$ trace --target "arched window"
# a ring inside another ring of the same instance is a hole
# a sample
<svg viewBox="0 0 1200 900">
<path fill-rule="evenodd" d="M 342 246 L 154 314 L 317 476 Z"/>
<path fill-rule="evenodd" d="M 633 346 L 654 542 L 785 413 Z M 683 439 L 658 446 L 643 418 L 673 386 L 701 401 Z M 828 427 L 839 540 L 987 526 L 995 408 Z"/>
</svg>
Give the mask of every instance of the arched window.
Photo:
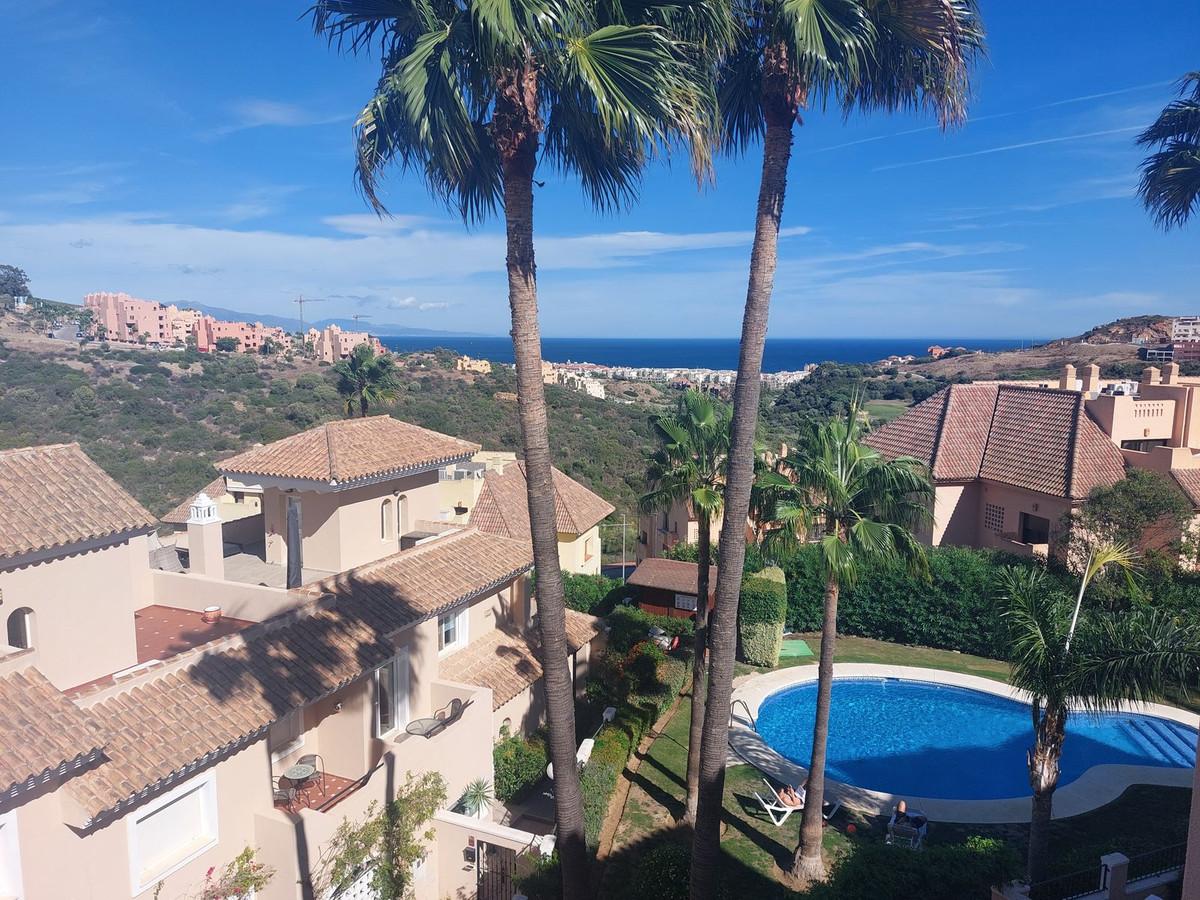
<svg viewBox="0 0 1200 900">
<path fill-rule="evenodd" d="M 393 511 L 394 504 L 391 498 L 387 498 L 383 500 L 381 508 L 381 540 L 388 540 L 393 539 L 395 535 L 395 519 Z"/>
<path fill-rule="evenodd" d="M 23 607 L 10 614 L 7 621 L 7 642 L 9 646 L 21 649 L 29 649 L 34 646 L 35 632 L 35 615 L 32 609 Z"/>
</svg>

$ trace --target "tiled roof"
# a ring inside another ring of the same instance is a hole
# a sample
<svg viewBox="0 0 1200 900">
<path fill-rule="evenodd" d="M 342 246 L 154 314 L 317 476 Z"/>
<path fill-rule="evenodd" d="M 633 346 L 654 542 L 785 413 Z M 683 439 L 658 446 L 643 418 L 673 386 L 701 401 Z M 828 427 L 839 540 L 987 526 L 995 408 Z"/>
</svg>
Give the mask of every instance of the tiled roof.
<svg viewBox="0 0 1200 900">
<path fill-rule="evenodd" d="M 76 443 L 23 448 L 0 452 L 0 558 L 18 556 L 153 527 L 155 518 L 87 456 Z"/>
<path fill-rule="evenodd" d="M 1000 385 L 953 385 L 927 399 L 867 437 L 865 442 L 890 458 L 910 455 L 928 464 L 936 481 L 965 481 L 982 478 L 1064 498 L 1083 499 L 1095 488 L 1116 483 L 1124 477 L 1124 461 L 1119 450 L 1086 413 L 1081 393 L 1054 389 Z"/>
<path fill-rule="evenodd" d="M 218 477 L 197 492 L 190 494 L 168 513 L 161 518 L 164 523 L 182 525 L 186 523 L 190 515 L 190 509 L 192 502 L 198 494 L 202 492 L 208 495 L 210 499 L 215 500 L 228 493 L 223 475 Z"/>
<path fill-rule="evenodd" d="M 661 558 L 648 558 L 638 565 L 626 582 L 631 585 L 695 595 L 698 595 L 698 566 L 693 563 Z M 715 591 L 718 571 L 716 566 L 710 566 L 709 579 L 709 592 Z"/>
<path fill-rule="evenodd" d="M 350 482 L 439 465 L 467 458 L 479 449 L 477 445 L 386 416 L 334 421 L 234 456 L 217 464 L 218 471 L 242 475 L 288 478 L 334 483 Z"/>
<path fill-rule="evenodd" d="M 522 462 L 507 466 L 504 472 L 489 471 L 485 475 L 484 484 L 470 518 L 470 524 L 484 531 L 529 540 L 531 533 L 527 495 L 527 480 L 525 466 Z M 612 505 L 555 467 L 552 471 L 555 496 L 556 529 L 560 533 L 583 534 L 615 510 Z"/>
<path fill-rule="evenodd" d="M 488 688 L 493 691 L 493 710 L 499 708 L 542 677 L 543 670 L 539 658 L 535 632 L 517 634 L 496 627 L 487 635 L 440 662 L 439 674 L 442 678 Z M 568 608 L 566 622 L 567 640 L 572 653 L 589 643 L 603 628 L 602 620 Z"/>
<path fill-rule="evenodd" d="M 467 599 L 508 581 L 532 567 L 533 561 L 531 543 L 470 529 L 456 534 L 451 534 L 372 563 L 328 577 L 304 588 L 305 592 L 345 597 L 357 604 L 373 604 L 389 610 L 389 615 L 397 618 L 397 627 L 437 614 Z"/>
<path fill-rule="evenodd" d="M 104 748 L 109 761 L 73 780 L 70 791 L 92 819 L 140 797 L 155 786 L 182 776 L 203 760 L 211 760 L 251 740 L 286 712 L 336 691 L 395 655 L 389 635 L 459 602 L 497 588 L 533 565 L 529 545 L 473 530 L 446 537 L 300 589 L 312 601 L 300 609 L 263 622 L 221 642 L 192 651 L 195 660 L 137 680 L 118 692 L 106 691 L 80 699 L 114 737 Z"/>
<path fill-rule="evenodd" d="M 16 786 L 81 760 L 105 745 L 105 735 L 93 716 L 79 708 L 54 687 L 38 669 L 30 667 L 0 677 L 0 794 L 6 793 Z"/>
<path fill-rule="evenodd" d="M 1171 475 L 1190 500 L 1194 507 L 1200 508 L 1200 469 L 1171 469 Z"/>
</svg>

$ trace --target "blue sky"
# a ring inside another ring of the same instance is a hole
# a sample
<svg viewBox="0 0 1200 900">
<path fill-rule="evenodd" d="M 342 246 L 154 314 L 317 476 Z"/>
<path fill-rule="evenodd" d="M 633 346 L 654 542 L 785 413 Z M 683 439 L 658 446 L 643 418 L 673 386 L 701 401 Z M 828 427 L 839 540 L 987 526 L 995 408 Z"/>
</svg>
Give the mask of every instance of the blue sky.
<svg viewBox="0 0 1200 900">
<path fill-rule="evenodd" d="M 411 177 L 390 178 L 386 198 L 396 218 L 380 221 L 364 207 L 352 181 L 352 119 L 375 83 L 376 61 L 339 56 L 313 35 L 302 14 L 308 3 L 254 2 L 242 4 L 0 0 L 0 58 L 5 59 L 6 89 L 0 92 L 0 261 L 24 266 L 38 295 L 78 302 L 88 290 L 120 290 L 165 302 L 196 303 L 293 316 L 296 292 L 335 299 L 309 309 L 309 316 L 368 314 L 376 322 L 501 334 L 508 328 L 500 222 L 468 231 Z M 1133 137 L 1174 94 L 1173 80 L 1200 65 L 1200 4 L 1149 0 L 1133 14 L 1107 15 L 1106 5 L 1069 0 L 1034 5 L 982 0 L 991 53 L 977 70 L 971 122 L 945 135 L 921 116 L 854 117 L 810 111 L 796 134 L 771 326 L 772 336 L 1053 336 L 1129 314 L 1199 312 L 1197 228 L 1165 235 L 1155 230 L 1133 196 L 1138 159 Z M 555 336 L 737 336 L 739 327 L 760 158 L 756 147 L 745 159 L 721 161 L 716 187 L 698 193 L 683 161 L 649 170 L 639 206 L 624 215 L 595 215 L 571 182 L 551 177 L 535 197 L 543 332 Z"/>
</svg>

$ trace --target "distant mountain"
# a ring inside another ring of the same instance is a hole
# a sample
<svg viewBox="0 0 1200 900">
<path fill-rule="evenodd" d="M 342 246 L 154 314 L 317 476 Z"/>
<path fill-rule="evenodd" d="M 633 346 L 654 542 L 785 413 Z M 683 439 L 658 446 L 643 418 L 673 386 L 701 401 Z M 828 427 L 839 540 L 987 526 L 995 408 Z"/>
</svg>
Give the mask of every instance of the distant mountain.
<svg viewBox="0 0 1200 900">
<path fill-rule="evenodd" d="M 379 323 L 365 319 L 358 321 L 351 318 L 330 317 L 306 322 L 305 327 L 311 326 L 320 329 L 333 323 L 345 330 L 367 331 L 373 335 L 381 337 L 404 336 L 483 336 L 478 333 L 420 328 L 394 323 Z M 261 322 L 266 326 L 280 327 L 292 332 L 300 330 L 302 324 L 298 318 L 244 312 L 196 303 L 183 304 L 219 319 L 233 321 Z"/>
</svg>

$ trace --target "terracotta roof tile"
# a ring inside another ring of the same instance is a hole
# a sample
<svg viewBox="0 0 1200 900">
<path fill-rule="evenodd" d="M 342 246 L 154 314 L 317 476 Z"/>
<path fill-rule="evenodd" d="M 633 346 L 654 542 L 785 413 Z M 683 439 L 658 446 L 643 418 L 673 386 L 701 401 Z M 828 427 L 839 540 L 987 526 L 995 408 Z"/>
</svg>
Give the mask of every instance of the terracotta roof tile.
<svg viewBox="0 0 1200 900">
<path fill-rule="evenodd" d="M 104 746 L 107 735 L 93 716 L 79 708 L 49 683 L 38 669 L 31 667 L 0 677 L 0 795 L 14 787 L 83 758 Z"/>
<path fill-rule="evenodd" d="M 108 762 L 80 775 L 71 785 L 72 793 L 93 819 L 197 764 L 205 755 L 230 749 L 255 736 L 286 712 L 334 692 L 395 655 L 389 634 L 475 596 L 497 588 L 532 567 L 532 551 L 528 544 L 470 529 L 299 589 L 309 604 L 244 630 L 236 636 L 195 651 L 196 659 L 162 673 L 150 673 L 116 693 L 107 690 L 79 700 L 113 736 L 104 748 Z M 164 730 L 170 733 L 171 741 L 162 741 Z"/>
<path fill-rule="evenodd" d="M 332 483 L 343 483 L 440 465 L 469 458 L 480 446 L 386 416 L 362 418 L 334 421 L 260 447 L 253 448 L 217 464 L 218 471 L 241 475 L 291 478 Z"/>
<path fill-rule="evenodd" d="M 531 534 L 527 495 L 527 480 L 525 466 L 522 462 L 507 466 L 504 472 L 488 471 L 485 475 L 483 487 L 470 517 L 470 524 L 483 531 L 528 540 Z M 613 506 L 593 492 L 557 469 L 553 468 L 556 526 L 559 533 L 583 534 L 615 510 Z"/>
<path fill-rule="evenodd" d="M 192 502 L 199 493 L 206 493 L 210 498 L 215 500 L 228 493 L 224 477 L 219 476 L 200 490 L 189 495 L 161 519 L 163 523 L 182 525 L 186 523 L 190 515 L 190 509 Z"/>
<path fill-rule="evenodd" d="M 698 566 L 693 563 L 661 558 L 648 558 L 639 564 L 626 582 L 631 585 L 695 595 L 698 593 Z M 710 593 L 715 591 L 718 571 L 717 566 L 710 566 L 709 583 Z"/>
<path fill-rule="evenodd" d="M 493 691 L 493 710 L 497 709 L 541 678 L 543 671 L 535 632 L 519 634 L 498 628 L 440 662 L 439 674 L 442 678 L 488 688 Z M 603 629 L 602 620 L 568 608 L 566 623 L 568 644 L 572 653 L 589 642 Z"/>
<path fill-rule="evenodd" d="M 154 517 L 86 455 L 77 444 L 59 444 L 0 451 L 0 558 L 18 556 L 139 530 L 149 530 L 155 523 Z"/>
<path fill-rule="evenodd" d="M 1171 474 L 1175 481 L 1187 496 L 1195 508 L 1200 508 L 1200 469 L 1172 469 Z"/>
<path fill-rule="evenodd" d="M 918 405 L 869 436 L 865 442 L 890 458 L 902 455 L 913 456 L 931 465 L 935 481 L 965 481 L 982 478 L 1064 498 L 1081 499 L 1097 487 L 1114 484 L 1124 477 L 1124 462 L 1119 450 L 1086 413 L 1081 393 L 1053 389 L 1015 386 L 952 385 Z"/>
</svg>

